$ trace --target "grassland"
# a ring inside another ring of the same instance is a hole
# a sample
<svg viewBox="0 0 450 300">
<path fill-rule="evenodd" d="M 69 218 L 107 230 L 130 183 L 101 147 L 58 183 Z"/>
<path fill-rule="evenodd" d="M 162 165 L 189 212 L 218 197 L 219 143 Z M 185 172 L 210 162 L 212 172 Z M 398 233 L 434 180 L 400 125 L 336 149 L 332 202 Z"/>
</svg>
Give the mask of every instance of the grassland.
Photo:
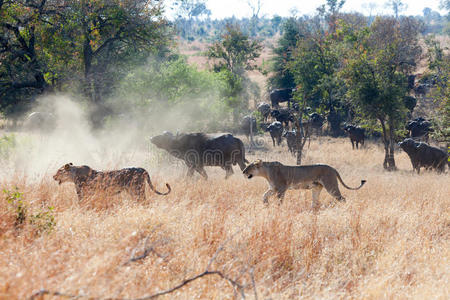
<svg viewBox="0 0 450 300">
<path fill-rule="evenodd" d="M 348 185 L 357 186 L 362 178 L 368 183 L 358 191 L 341 190 L 348 202 L 336 203 L 325 191 L 321 196 L 321 207 L 317 215 L 310 210 L 311 196 L 310 191 L 289 191 L 281 207 L 274 198 L 267 207 L 262 204 L 262 195 L 266 188 L 266 182 L 259 178 L 248 180 L 239 173 L 224 181 L 224 171 L 217 168 L 206 169 L 211 179 L 185 180 L 182 166 L 166 163 L 154 149 L 140 165 L 148 169 L 156 186 L 162 190 L 164 182 L 170 182 L 173 192 L 164 198 L 148 191 L 146 203 L 138 203 L 124 195 L 92 199 L 84 203 L 78 203 L 73 184 L 67 183 L 60 186 L 52 180 L 53 168 L 37 180 L 18 172 L 0 179 L 1 187 L 11 191 L 17 186 L 28 218 L 21 225 L 17 225 L 17 206 L 7 202 L 5 193 L 0 198 L 0 299 L 25 299 L 40 289 L 99 298 L 138 298 L 171 288 L 208 269 L 217 271 L 244 288 L 241 292 L 251 299 L 257 293 L 258 299 L 339 299 L 344 298 L 367 299 L 448 299 L 450 272 L 450 188 L 448 174 L 438 175 L 434 173 L 413 174 L 406 153 L 397 154 L 398 172 L 384 172 L 381 166 L 383 150 L 374 143 L 359 151 L 352 151 L 349 140 L 322 138 L 313 140 L 305 158 L 305 163 L 327 163 L 337 168 Z M 240 290 L 218 275 L 206 275 L 161 298 L 166 299 L 231 299 L 240 297 Z M 295 159 L 288 154 L 286 147 L 274 149 L 270 148 L 247 155 L 248 160 L 259 158 L 293 164 Z M 103 166 L 126 166 L 130 161 L 104 161 Z M 54 217 L 53 223 L 43 215 L 36 217 L 37 213 L 47 211 L 48 205 L 55 208 L 48 213 Z M 144 254 L 144 259 L 131 260 Z"/>
</svg>

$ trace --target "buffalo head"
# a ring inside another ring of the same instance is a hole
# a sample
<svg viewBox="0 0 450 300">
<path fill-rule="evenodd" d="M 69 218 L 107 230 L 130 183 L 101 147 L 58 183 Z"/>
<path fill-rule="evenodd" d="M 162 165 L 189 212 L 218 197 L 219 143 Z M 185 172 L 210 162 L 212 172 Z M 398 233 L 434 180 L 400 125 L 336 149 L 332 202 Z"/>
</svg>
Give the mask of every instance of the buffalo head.
<svg viewBox="0 0 450 300">
<path fill-rule="evenodd" d="M 151 143 L 152 143 L 159 148 L 167 150 L 170 150 L 172 144 L 175 138 L 175 136 L 170 132 L 165 131 L 162 135 L 158 135 L 151 138 L 150 139 Z"/>
<path fill-rule="evenodd" d="M 399 146 L 406 152 L 413 150 L 419 146 L 421 144 L 419 143 L 418 143 L 412 139 L 411 138 L 407 138 L 401 142 L 398 143 Z"/>
</svg>

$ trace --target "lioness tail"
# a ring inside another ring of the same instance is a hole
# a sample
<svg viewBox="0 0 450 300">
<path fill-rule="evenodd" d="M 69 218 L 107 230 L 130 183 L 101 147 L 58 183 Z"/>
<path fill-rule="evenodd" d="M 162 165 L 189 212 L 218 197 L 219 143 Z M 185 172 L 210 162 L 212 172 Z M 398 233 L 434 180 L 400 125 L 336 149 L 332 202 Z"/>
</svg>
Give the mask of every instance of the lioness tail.
<svg viewBox="0 0 450 300">
<path fill-rule="evenodd" d="M 145 175 L 146 177 L 147 183 L 148 183 L 152 191 L 154 191 L 156 194 L 161 195 L 166 195 L 170 193 L 171 192 L 171 188 L 169 184 L 167 183 L 166 182 L 166 186 L 168 190 L 168 191 L 164 193 L 162 193 L 156 190 L 152 184 L 151 179 L 150 181 L 150 177 L 147 171 Z"/>
<path fill-rule="evenodd" d="M 345 184 L 340 176 L 340 175 L 336 170 L 337 177 L 342 185 L 346 188 L 350 190 L 357 190 L 361 188 L 366 182 L 366 180 L 361 180 L 361 183 L 359 187 L 354 188 L 350 187 Z"/>
</svg>

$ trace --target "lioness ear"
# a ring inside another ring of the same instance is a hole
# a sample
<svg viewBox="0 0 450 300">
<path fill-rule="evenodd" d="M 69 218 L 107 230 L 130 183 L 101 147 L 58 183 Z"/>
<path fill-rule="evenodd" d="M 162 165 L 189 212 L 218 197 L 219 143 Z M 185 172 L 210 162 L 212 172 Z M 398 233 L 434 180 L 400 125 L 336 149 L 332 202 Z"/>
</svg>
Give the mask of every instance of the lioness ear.
<svg viewBox="0 0 450 300">
<path fill-rule="evenodd" d="M 70 165 L 72 164 L 66 164 L 64 167 L 65 170 L 69 170 L 70 169 Z"/>
</svg>

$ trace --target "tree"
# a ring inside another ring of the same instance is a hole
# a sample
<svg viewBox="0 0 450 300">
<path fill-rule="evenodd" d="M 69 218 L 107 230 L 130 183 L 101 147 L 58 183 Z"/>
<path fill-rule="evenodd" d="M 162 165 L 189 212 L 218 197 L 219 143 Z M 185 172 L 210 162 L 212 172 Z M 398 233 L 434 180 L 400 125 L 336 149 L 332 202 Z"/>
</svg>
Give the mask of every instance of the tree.
<svg viewBox="0 0 450 300">
<path fill-rule="evenodd" d="M 261 44 L 255 40 L 250 40 L 248 36 L 242 33 L 239 27 L 228 24 L 226 27 L 226 32 L 222 37 L 222 41 L 214 43 L 208 50 L 208 56 L 211 58 L 215 58 L 220 60 L 219 64 L 219 68 L 224 67 L 234 74 L 239 75 L 244 74 L 245 70 L 253 70 L 257 67 L 254 63 L 256 59 L 260 56 L 260 52 L 262 48 Z"/>
<path fill-rule="evenodd" d="M 205 15 L 209 16 L 212 12 L 207 8 L 206 1 L 202 0 L 179 0 L 174 2 L 175 7 L 171 9 L 176 9 L 176 20 L 177 28 L 180 33 L 182 37 L 187 38 L 192 34 L 192 27 L 193 19 L 199 20 L 198 18 Z"/>
<path fill-rule="evenodd" d="M 288 65 L 291 72 L 294 76 L 296 86 L 302 93 L 308 106 L 321 113 L 328 113 L 327 117 L 331 134 L 336 137 L 341 133 L 340 124 L 346 113 L 347 108 L 344 103 L 345 87 L 341 79 L 337 74 L 341 65 L 340 59 L 343 54 L 342 39 L 344 23 L 343 19 L 337 20 L 338 9 L 343 6 L 343 1 L 339 2 L 335 1 L 328 1 L 326 5 L 322 6 L 319 10 L 320 14 L 315 18 L 303 26 L 302 34 L 298 41 L 294 52 L 293 59 Z M 357 26 L 353 28 L 350 26 L 346 26 L 345 30 L 349 31 L 356 30 Z M 323 22 L 326 21 L 325 27 Z"/>
<path fill-rule="evenodd" d="M 326 4 L 322 5 L 317 9 L 319 13 L 319 15 L 323 16 L 325 20 L 326 20 L 328 25 L 328 29 L 330 33 L 335 33 L 337 22 L 339 16 L 339 12 L 345 3 L 345 0 L 326 0 Z"/>
<path fill-rule="evenodd" d="M 250 8 L 252 11 L 252 15 L 250 21 L 250 36 L 254 37 L 256 36 L 257 28 L 259 20 L 259 15 L 262 5 L 261 0 L 256 0 L 256 3 L 250 0 L 247 0 L 247 4 Z"/>
<path fill-rule="evenodd" d="M 133 59 L 142 55 L 146 56 L 150 53 L 163 49 L 167 42 L 166 22 L 162 15 L 161 4 L 154 4 L 150 1 L 144 0 L 136 0 L 123 2 L 115 1 L 91 1 L 85 0 L 79 1 L 75 0 L 66 6 L 65 17 L 71 22 L 78 25 L 78 31 L 73 32 L 76 40 L 79 44 L 84 76 L 85 95 L 95 103 L 101 102 L 102 95 L 106 94 L 111 82 L 107 77 L 115 74 L 116 70 L 109 69 L 115 64 L 131 58 Z"/>
<path fill-rule="evenodd" d="M 26 97 L 34 93 L 41 93 L 47 88 L 48 84 L 45 79 L 46 66 L 42 63 L 37 44 L 39 39 L 39 24 L 54 14 L 53 9 L 48 7 L 45 0 L 38 1 L 0 1 L 0 97 L 2 101 L 0 104 L 0 108 L 13 107 L 17 105 L 22 97 Z"/>
<path fill-rule="evenodd" d="M 230 106 L 234 111 L 234 121 L 237 121 L 239 109 L 242 108 L 243 100 L 248 98 L 246 96 L 250 81 L 246 75 L 246 70 L 253 70 L 257 67 L 255 61 L 260 55 L 262 47 L 258 41 L 252 40 L 240 30 L 238 26 L 227 24 L 226 28 L 226 32 L 222 37 L 221 41 L 214 43 L 208 50 L 208 57 L 211 59 L 218 59 L 214 66 L 215 70 L 222 73 L 228 83 L 230 88 L 230 92 L 227 98 Z"/>
<path fill-rule="evenodd" d="M 370 28 L 360 31 L 351 39 L 353 47 L 346 58 L 343 74 L 347 81 L 348 89 L 348 95 L 356 111 L 366 118 L 378 121 L 382 128 L 385 153 L 383 167 L 387 170 L 396 170 L 394 155 L 396 131 L 404 122 L 407 111 L 404 104 L 404 99 L 408 92 L 406 74 L 413 69 L 420 56 L 418 41 L 418 34 L 417 27 L 411 26 L 411 20 L 405 20 L 403 24 L 399 23 L 396 19 L 384 18 L 377 18 Z"/>
<path fill-rule="evenodd" d="M 167 22 L 162 14 L 162 2 L 155 2 L 147 0 L 114 1 L 98 0 L 69 0 L 65 1 L 53 0 L 21 0 L 17 1 L 0 1 L 0 94 L 2 98 L 11 99 L 8 103 L 16 106 L 23 99 L 28 99 L 46 90 L 61 89 L 65 83 L 72 86 L 78 83 L 87 100 L 100 106 L 104 98 L 111 91 L 111 87 L 123 77 L 132 66 L 141 63 L 151 54 L 157 55 L 166 51 L 170 38 Z"/>
<path fill-rule="evenodd" d="M 334 136 L 338 136 L 340 129 L 340 119 L 336 110 L 339 105 L 340 100 L 339 93 L 339 79 L 334 75 L 338 68 L 338 55 L 336 44 L 330 36 L 325 36 L 319 33 L 312 33 L 314 34 L 299 40 L 295 50 L 294 59 L 290 64 L 289 67 L 294 76 L 296 85 L 303 95 L 307 104 L 315 110 L 317 110 L 328 113 L 328 119 L 331 126 L 331 131 Z"/>
<path fill-rule="evenodd" d="M 292 55 L 298 41 L 301 36 L 299 23 L 296 19 L 291 17 L 284 22 L 282 26 L 282 35 L 278 42 L 278 46 L 273 49 L 272 68 L 272 74 L 269 78 L 269 89 L 278 88 L 291 88 L 295 86 L 294 76 L 288 66 L 292 59 Z"/>
<path fill-rule="evenodd" d="M 450 55 L 446 54 L 439 41 L 432 37 L 428 37 L 425 41 L 428 49 L 427 53 L 428 65 L 433 77 L 435 78 L 437 88 L 432 91 L 434 99 L 439 105 L 439 110 L 435 116 L 435 130 L 434 135 L 436 138 L 449 144 L 450 142 Z"/>
<path fill-rule="evenodd" d="M 368 23 L 371 24 L 374 18 L 373 13 L 377 9 L 378 5 L 376 2 L 366 2 L 362 4 L 362 8 L 366 10 L 367 11 L 368 19 Z"/>
<path fill-rule="evenodd" d="M 394 14 L 396 20 L 398 17 L 401 12 L 406 10 L 408 6 L 407 4 L 402 2 L 402 0 L 390 0 L 385 3 L 386 7 L 387 7 L 391 8 Z"/>
</svg>

